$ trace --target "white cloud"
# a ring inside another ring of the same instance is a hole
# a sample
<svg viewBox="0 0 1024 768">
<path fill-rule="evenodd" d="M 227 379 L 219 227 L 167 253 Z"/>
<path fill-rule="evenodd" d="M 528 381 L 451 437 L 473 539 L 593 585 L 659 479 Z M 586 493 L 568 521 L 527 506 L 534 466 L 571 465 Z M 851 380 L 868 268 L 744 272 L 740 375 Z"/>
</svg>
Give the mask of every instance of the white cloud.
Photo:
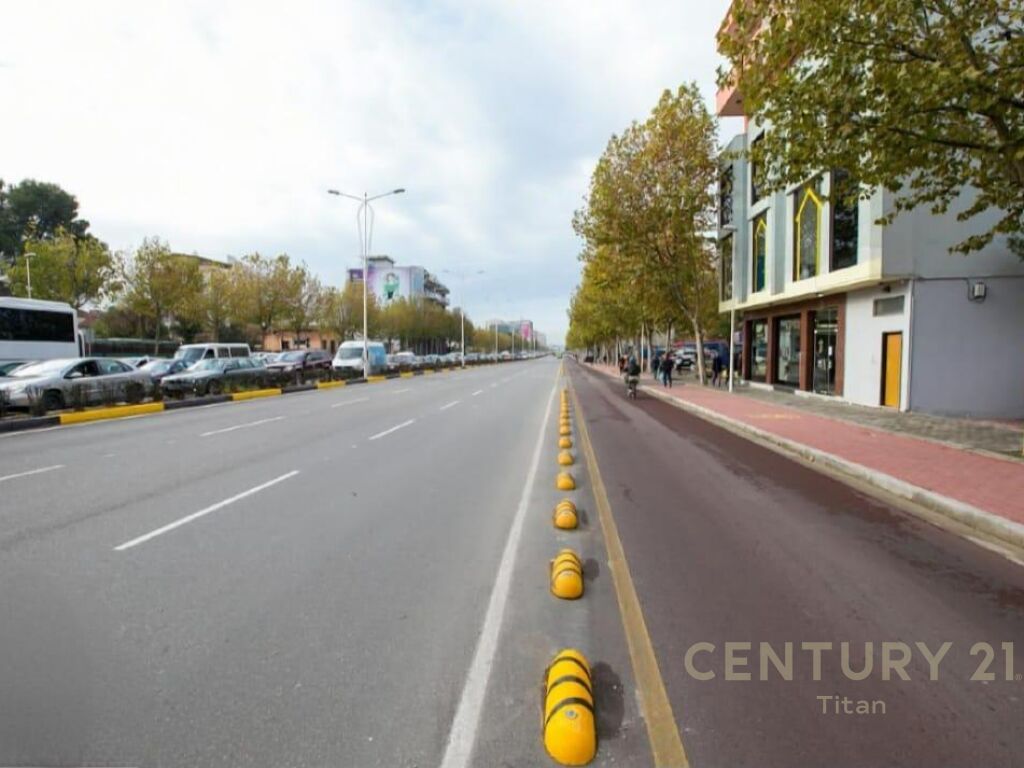
<svg viewBox="0 0 1024 768">
<path fill-rule="evenodd" d="M 479 0 L 475 2 L 128 2 L 10 2 L 2 3 L 0 90 L 0 177 L 15 181 L 27 176 L 57 182 L 76 195 L 95 232 L 117 248 L 131 247 L 145 235 L 158 234 L 178 249 L 218 257 L 252 251 L 284 251 L 305 260 L 327 280 L 339 281 L 357 251 L 353 206 L 324 194 L 329 186 L 357 193 L 405 186 L 409 193 L 378 205 L 374 249 L 439 272 L 449 267 L 487 270 L 467 291 L 467 310 L 479 321 L 495 315 L 528 315 L 555 340 L 565 332 L 567 300 L 579 274 L 570 218 L 585 192 L 590 171 L 611 133 L 646 115 L 663 88 L 696 79 L 710 102 L 714 89 L 714 34 L 728 4 L 650 3 Z"/>
</svg>

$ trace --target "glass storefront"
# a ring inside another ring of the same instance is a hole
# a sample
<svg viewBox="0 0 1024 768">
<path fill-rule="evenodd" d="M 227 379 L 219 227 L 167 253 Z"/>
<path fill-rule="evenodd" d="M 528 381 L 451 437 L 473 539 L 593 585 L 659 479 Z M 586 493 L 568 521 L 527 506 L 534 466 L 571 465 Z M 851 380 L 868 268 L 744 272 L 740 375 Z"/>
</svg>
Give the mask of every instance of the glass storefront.
<svg viewBox="0 0 1024 768">
<path fill-rule="evenodd" d="M 813 329 L 813 346 L 814 362 L 812 387 L 814 391 L 821 394 L 835 395 L 836 348 L 838 324 L 837 309 L 830 308 L 814 312 Z"/>
<path fill-rule="evenodd" d="M 777 323 L 778 331 L 776 350 L 776 380 L 780 383 L 797 387 L 800 383 L 800 317 L 787 317 L 779 319 Z"/>
<path fill-rule="evenodd" d="M 751 324 L 750 369 L 750 380 L 766 381 L 767 375 L 767 320 L 755 320 Z"/>
</svg>

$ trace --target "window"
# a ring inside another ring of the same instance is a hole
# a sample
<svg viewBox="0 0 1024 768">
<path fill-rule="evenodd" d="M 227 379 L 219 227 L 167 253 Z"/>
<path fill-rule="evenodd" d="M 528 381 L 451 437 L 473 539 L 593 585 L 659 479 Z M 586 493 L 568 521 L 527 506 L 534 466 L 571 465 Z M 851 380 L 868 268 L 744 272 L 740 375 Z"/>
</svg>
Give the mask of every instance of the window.
<svg viewBox="0 0 1024 768">
<path fill-rule="evenodd" d="M 767 320 L 755 320 L 751 324 L 750 367 L 750 380 L 766 381 L 767 372 Z"/>
<path fill-rule="evenodd" d="M 848 198 L 856 193 L 856 186 L 847 172 L 842 170 L 832 171 L 831 199 L 832 225 L 830 270 L 838 270 L 856 265 L 858 246 L 858 210 L 859 206 L 857 197 Z"/>
<path fill-rule="evenodd" d="M 875 299 L 873 303 L 873 316 L 899 315 L 903 314 L 904 308 L 904 295 L 885 298 Z"/>
<path fill-rule="evenodd" d="M 125 373 L 131 371 L 131 367 L 116 360 L 110 359 L 100 359 L 97 364 L 101 375 L 109 375 Z"/>
<path fill-rule="evenodd" d="M 719 260 L 720 278 L 721 282 L 720 287 L 720 296 L 722 301 L 727 301 L 732 299 L 733 295 L 733 236 L 730 234 L 723 238 L 719 242 Z"/>
<path fill-rule="evenodd" d="M 763 212 L 753 220 L 753 229 L 754 235 L 752 245 L 753 253 L 752 276 L 752 292 L 758 292 L 765 289 L 768 229 L 766 212 Z"/>
<path fill-rule="evenodd" d="M 820 195 L 819 180 L 816 179 L 802 186 L 794 195 L 794 242 L 793 281 L 815 277 L 819 271 L 822 210 L 823 204 Z"/>
<path fill-rule="evenodd" d="M 791 385 L 795 387 L 800 385 L 801 338 L 800 317 L 793 317 L 781 318 L 777 324 L 776 363 L 776 379 L 779 383 Z"/>
<path fill-rule="evenodd" d="M 722 169 L 719 180 L 719 223 L 720 227 L 724 227 L 732 223 L 733 219 L 733 194 L 734 174 L 733 165 L 728 165 Z"/>
<path fill-rule="evenodd" d="M 69 342 L 75 341 L 73 317 L 69 312 L 57 312 L 37 310 L 28 310 L 9 307 L 0 307 L 0 340 L 7 341 Z"/>
<path fill-rule="evenodd" d="M 750 163 L 750 195 L 751 205 L 755 204 L 764 196 L 764 162 L 754 154 L 761 149 L 763 134 L 751 142 Z"/>
</svg>

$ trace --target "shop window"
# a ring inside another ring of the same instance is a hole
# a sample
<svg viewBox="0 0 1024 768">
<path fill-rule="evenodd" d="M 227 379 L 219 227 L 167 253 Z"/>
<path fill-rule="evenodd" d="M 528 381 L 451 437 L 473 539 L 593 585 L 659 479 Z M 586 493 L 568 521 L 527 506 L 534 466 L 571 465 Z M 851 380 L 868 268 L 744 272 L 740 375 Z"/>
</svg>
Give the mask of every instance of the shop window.
<svg viewBox="0 0 1024 768">
<path fill-rule="evenodd" d="M 763 133 L 751 143 L 750 161 L 749 165 L 750 171 L 750 198 L 752 206 L 758 202 L 764 195 L 765 191 L 764 176 L 764 162 L 758 155 L 762 145 Z"/>
<path fill-rule="evenodd" d="M 814 391 L 820 394 L 833 395 L 835 391 L 838 329 L 838 310 L 833 308 L 816 311 L 813 316 L 813 350 L 814 362 L 812 387 Z"/>
<path fill-rule="evenodd" d="M 780 383 L 796 387 L 800 385 L 801 340 L 800 317 L 789 317 L 779 319 L 777 323 L 776 364 L 776 380 Z"/>
<path fill-rule="evenodd" d="M 846 171 L 837 170 L 832 172 L 831 203 L 832 218 L 831 237 L 831 270 L 837 270 L 857 265 L 858 237 L 858 213 L 859 205 L 855 185 Z"/>
<path fill-rule="evenodd" d="M 730 225 L 733 220 L 733 199 L 734 171 L 732 165 L 728 165 L 722 169 L 719 180 L 719 226 L 724 227 Z"/>
<path fill-rule="evenodd" d="M 764 290 L 765 286 L 767 251 L 768 229 L 766 212 L 763 212 L 753 220 L 753 227 L 754 235 L 752 245 L 753 252 L 752 275 L 752 292 L 758 292 Z"/>
<path fill-rule="evenodd" d="M 727 301 L 732 299 L 733 295 L 733 236 L 730 234 L 723 238 L 719 242 L 719 272 L 721 281 L 720 288 L 720 296 L 722 301 Z"/>
<path fill-rule="evenodd" d="M 898 296 L 876 299 L 873 301 L 873 316 L 902 315 L 904 310 L 904 296 Z"/>
<path fill-rule="evenodd" d="M 750 380 L 766 381 L 767 375 L 767 320 L 755 320 L 751 324 L 750 365 Z"/>
<path fill-rule="evenodd" d="M 820 196 L 819 181 L 815 180 L 801 187 L 794 195 L 794 242 L 793 281 L 815 277 L 819 273 L 822 211 L 823 203 Z"/>
</svg>

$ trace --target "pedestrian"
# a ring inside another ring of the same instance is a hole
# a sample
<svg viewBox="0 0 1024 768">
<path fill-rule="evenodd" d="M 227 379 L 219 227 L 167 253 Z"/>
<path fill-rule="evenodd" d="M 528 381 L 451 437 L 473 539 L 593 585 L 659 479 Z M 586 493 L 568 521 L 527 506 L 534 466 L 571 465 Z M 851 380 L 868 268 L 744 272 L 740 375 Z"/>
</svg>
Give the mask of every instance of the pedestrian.
<svg viewBox="0 0 1024 768">
<path fill-rule="evenodd" d="M 721 381 L 721 376 L 724 366 L 722 356 L 717 352 L 715 352 L 712 361 L 712 385 L 719 388 Z"/>
<path fill-rule="evenodd" d="M 626 365 L 626 358 L 624 355 L 620 355 L 618 362 L 618 366 L 620 374 L 621 375 L 624 373 Z"/>
<path fill-rule="evenodd" d="M 652 377 L 657 381 L 660 377 L 660 372 L 661 353 L 657 352 L 654 357 L 651 369 Z"/>
<path fill-rule="evenodd" d="M 672 377 L 674 362 L 671 356 L 666 353 L 661 362 L 660 367 L 663 387 L 670 388 L 672 387 Z"/>
</svg>

